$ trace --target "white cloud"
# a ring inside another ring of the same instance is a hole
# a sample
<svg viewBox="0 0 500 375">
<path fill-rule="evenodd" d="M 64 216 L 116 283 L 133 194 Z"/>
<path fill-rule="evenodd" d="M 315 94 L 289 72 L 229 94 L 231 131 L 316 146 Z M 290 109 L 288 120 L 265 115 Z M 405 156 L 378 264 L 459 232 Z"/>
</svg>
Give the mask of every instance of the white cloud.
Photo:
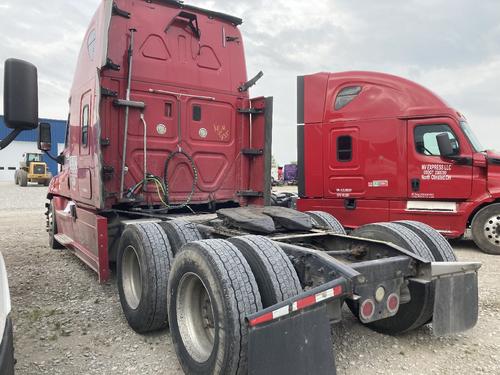
<svg viewBox="0 0 500 375">
<path fill-rule="evenodd" d="M 244 35 L 249 77 L 263 69 L 265 76 L 252 91 L 252 95 L 271 95 L 275 97 L 274 136 L 274 153 L 281 163 L 296 159 L 295 148 L 289 146 L 295 143 L 296 104 L 295 91 L 296 76 L 321 71 L 368 70 L 381 71 L 403 76 L 416 81 L 430 88 L 467 116 L 486 146 L 500 149 L 500 94 L 497 89 L 500 83 L 500 2 L 493 0 L 477 2 L 466 0 L 409 0 L 405 1 L 391 0 L 319 0 L 315 1 L 283 0 L 264 1 L 186 0 L 191 4 L 233 14 L 245 19 L 241 29 Z M 40 111 L 42 116 L 66 118 L 67 98 L 80 45 L 88 23 L 100 0 L 55 0 L 51 1 L 23 0 L 0 0 L 0 11 L 2 18 L 0 25 L 0 60 L 13 56 L 30 60 L 39 67 L 40 85 Z"/>
</svg>

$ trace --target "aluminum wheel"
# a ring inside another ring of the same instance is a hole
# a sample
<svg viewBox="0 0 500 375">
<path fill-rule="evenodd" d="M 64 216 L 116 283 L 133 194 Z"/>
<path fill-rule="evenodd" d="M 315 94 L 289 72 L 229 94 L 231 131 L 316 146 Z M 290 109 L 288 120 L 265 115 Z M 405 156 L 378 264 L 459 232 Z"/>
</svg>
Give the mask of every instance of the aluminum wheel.
<svg viewBox="0 0 500 375">
<path fill-rule="evenodd" d="M 124 295 L 128 305 L 133 309 L 137 309 L 140 303 L 142 294 L 142 286 L 141 269 L 138 256 L 135 248 L 129 245 L 124 252 L 122 267 L 122 279 Z"/>
<path fill-rule="evenodd" d="M 500 246 L 500 215 L 495 215 L 487 220 L 484 227 L 484 233 L 489 242 L 496 246 Z"/>
<path fill-rule="evenodd" d="M 209 359 L 214 347 L 215 331 L 214 315 L 211 300 L 208 291 L 200 278 L 195 273 L 186 273 L 180 281 L 177 296 L 177 311 L 179 330 L 183 342 L 186 349 L 193 358 L 200 363 L 206 362 Z"/>
</svg>

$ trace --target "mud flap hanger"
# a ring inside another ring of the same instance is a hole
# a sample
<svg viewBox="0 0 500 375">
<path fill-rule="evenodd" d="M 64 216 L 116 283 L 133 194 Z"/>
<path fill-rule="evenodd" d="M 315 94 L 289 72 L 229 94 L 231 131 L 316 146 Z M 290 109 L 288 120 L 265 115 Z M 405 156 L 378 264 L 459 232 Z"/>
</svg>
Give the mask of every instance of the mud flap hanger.
<svg viewBox="0 0 500 375">
<path fill-rule="evenodd" d="M 420 271 L 417 277 L 412 280 L 419 282 L 433 282 L 435 289 L 433 320 L 432 326 L 434 335 L 441 336 L 459 333 L 474 327 L 478 319 L 478 271 L 482 263 L 474 262 L 444 262 L 423 264 L 420 268 Z"/>
<path fill-rule="evenodd" d="M 201 36 L 201 32 L 199 28 L 197 16 L 196 14 L 184 11 L 181 11 L 174 17 L 172 19 L 166 27 L 164 31 L 166 34 L 172 25 L 177 19 L 181 19 L 187 22 L 190 29 L 198 40 L 200 40 Z"/>
<path fill-rule="evenodd" d="M 330 321 L 340 321 L 342 304 L 344 299 L 350 292 L 351 284 L 344 278 L 339 278 L 288 300 L 270 307 L 248 317 L 249 335 L 248 357 L 249 361 L 249 374 L 300 374 L 331 375 L 336 373 L 332 336 L 330 328 Z"/>
</svg>

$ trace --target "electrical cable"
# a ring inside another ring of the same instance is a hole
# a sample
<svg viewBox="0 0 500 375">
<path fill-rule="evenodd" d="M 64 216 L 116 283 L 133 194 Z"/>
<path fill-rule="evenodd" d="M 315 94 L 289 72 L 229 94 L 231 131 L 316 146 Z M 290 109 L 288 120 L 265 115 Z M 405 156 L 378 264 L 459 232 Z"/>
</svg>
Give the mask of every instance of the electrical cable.
<svg viewBox="0 0 500 375">
<path fill-rule="evenodd" d="M 198 171 L 195 163 L 193 158 L 188 153 L 184 151 L 179 147 L 179 150 L 174 152 L 170 154 L 165 163 L 164 172 L 164 179 L 165 193 L 168 203 L 167 208 L 172 209 L 180 209 L 188 206 L 192 199 L 195 193 L 198 180 Z M 168 201 L 169 191 L 168 173 L 168 169 L 170 162 L 178 155 L 182 155 L 187 158 L 190 163 L 193 174 L 193 181 L 191 191 L 187 198 L 185 202 L 181 204 L 171 205 Z"/>
</svg>

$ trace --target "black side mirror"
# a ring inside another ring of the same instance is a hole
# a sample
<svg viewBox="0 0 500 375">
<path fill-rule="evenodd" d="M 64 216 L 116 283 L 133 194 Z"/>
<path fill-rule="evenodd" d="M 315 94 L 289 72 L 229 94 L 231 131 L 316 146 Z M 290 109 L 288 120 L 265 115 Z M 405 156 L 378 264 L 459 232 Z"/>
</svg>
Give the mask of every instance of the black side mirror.
<svg viewBox="0 0 500 375">
<path fill-rule="evenodd" d="M 51 138 L 52 140 L 51 133 L 51 124 L 49 123 L 41 123 L 39 124 L 38 135 L 38 149 L 42 151 L 50 151 L 51 149 Z"/>
<path fill-rule="evenodd" d="M 35 129 L 38 125 L 38 91 L 37 68 L 32 64 L 23 60 L 13 59 L 9 59 L 5 61 L 4 78 L 4 108 L 5 122 L 7 127 L 18 131 Z"/>
<path fill-rule="evenodd" d="M 455 155 L 455 152 L 453 148 L 452 143 L 448 135 L 448 133 L 444 133 L 437 135 L 436 138 L 438 146 L 440 153 L 441 156 L 446 158 L 451 157 Z"/>
</svg>

